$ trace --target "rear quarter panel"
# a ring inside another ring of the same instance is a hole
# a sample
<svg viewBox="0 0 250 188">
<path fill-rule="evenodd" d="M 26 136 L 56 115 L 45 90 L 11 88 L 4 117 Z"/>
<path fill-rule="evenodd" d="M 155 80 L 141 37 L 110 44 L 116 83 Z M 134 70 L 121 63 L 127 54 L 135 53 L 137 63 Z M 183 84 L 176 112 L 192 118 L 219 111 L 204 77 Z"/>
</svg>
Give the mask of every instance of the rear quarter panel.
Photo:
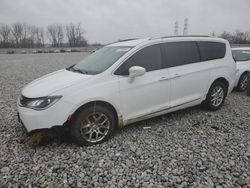
<svg viewBox="0 0 250 188">
<path fill-rule="evenodd" d="M 225 57 L 221 59 L 213 60 L 214 67 L 213 68 L 211 71 L 211 76 L 210 87 L 214 81 L 219 78 L 224 78 L 228 81 L 229 85 L 228 92 L 229 94 L 231 92 L 235 84 L 236 78 L 236 73 L 237 71 L 236 64 L 233 58 L 230 46 L 228 42 L 226 42 L 226 52 Z"/>
<path fill-rule="evenodd" d="M 237 67 L 236 82 L 235 84 L 237 85 L 239 80 L 241 76 L 244 72 L 250 72 L 250 61 L 240 61 L 236 63 Z"/>
</svg>

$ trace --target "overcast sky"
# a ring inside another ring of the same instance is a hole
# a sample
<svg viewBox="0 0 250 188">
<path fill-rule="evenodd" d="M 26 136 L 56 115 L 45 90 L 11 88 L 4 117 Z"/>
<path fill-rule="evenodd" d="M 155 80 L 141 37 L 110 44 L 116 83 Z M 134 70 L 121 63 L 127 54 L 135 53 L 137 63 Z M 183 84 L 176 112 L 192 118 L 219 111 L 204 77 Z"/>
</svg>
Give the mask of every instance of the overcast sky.
<svg viewBox="0 0 250 188">
<path fill-rule="evenodd" d="M 118 39 L 131 38 L 152 37 L 170 35 L 174 35 L 174 25 L 175 21 L 179 21 L 179 34 L 183 33 L 183 24 L 186 17 L 189 19 L 189 34 L 209 34 L 213 32 L 218 34 L 224 31 L 234 32 L 237 28 L 243 31 L 250 31 L 250 0 L 14 0 L 0 0 L 0 23 L 5 23 L 10 24 L 16 22 L 24 22 L 40 26 L 46 26 L 53 23 L 59 23 L 80 22 L 86 31 L 86 37 L 89 42 L 99 42 L 106 43 L 114 41 Z"/>
</svg>

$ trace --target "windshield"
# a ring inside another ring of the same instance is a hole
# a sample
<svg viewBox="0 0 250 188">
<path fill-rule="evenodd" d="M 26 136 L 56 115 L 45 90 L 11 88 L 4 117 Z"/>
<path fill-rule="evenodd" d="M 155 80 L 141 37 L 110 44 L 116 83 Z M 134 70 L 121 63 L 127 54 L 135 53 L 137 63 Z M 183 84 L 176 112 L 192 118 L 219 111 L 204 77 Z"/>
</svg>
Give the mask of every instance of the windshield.
<svg viewBox="0 0 250 188">
<path fill-rule="evenodd" d="M 233 53 L 233 57 L 234 57 L 236 61 L 246 61 L 250 60 L 250 50 L 233 50 L 232 53 Z"/>
<path fill-rule="evenodd" d="M 71 68 L 72 71 L 76 71 L 80 73 L 87 74 L 92 74 L 92 75 L 100 73 L 106 70 L 107 69 L 117 61 L 117 60 L 131 49 L 131 47 L 121 47 L 115 46 L 117 47 L 104 47 L 96 51 L 88 56 L 80 62 L 72 67 Z"/>
</svg>

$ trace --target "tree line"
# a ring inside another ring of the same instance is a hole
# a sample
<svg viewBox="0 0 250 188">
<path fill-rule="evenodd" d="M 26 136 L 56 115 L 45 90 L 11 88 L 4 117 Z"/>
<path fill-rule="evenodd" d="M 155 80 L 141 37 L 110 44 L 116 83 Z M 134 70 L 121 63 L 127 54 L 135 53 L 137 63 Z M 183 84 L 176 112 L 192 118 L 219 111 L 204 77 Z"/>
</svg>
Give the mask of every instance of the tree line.
<svg viewBox="0 0 250 188">
<path fill-rule="evenodd" d="M 87 41 L 84 35 L 85 33 L 83 28 L 80 23 L 74 24 L 76 23 L 62 24 L 53 24 L 49 25 L 45 28 L 32 25 L 24 23 L 15 23 L 10 25 L 6 24 L 0 24 L 0 48 L 36 48 L 45 47 L 45 43 L 49 42 L 51 47 L 82 47 L 87 45 Z M 225 31 L 217 37 L 220 37 L 226 39 L 233 44 L 250 44 L 250 32 L 244 32 L 237 30 L 233 33 Z M 211 36 L 216 36 L 213 32 Z"/>
<path fill-rule="evenodd" d="M 53 24 L 49 25 L 45 28 L 32 25 L 24 23 L 15 23 L 11 25 L 5 24 L 0 24 L 0 48 L 24 48 L 45 47 L 45 42 L 49 41 L 51 47 L 82 47 L 87 45 L 87 41 L 84 35 L 85 33 L 83 28 L 80 23 L 74 24 L 76 23 L 62 24 Z"/>
<path fill-rule="evenodd" d="M 239 30 L 237 30 L 233 33 L 227 32 L 225 31 L 221 34 L 218 36 L 221 38 L 223 38 L 227 40 L 232 44 L 250 44 L 250 32 L 243 32 Z"/>
</svg>

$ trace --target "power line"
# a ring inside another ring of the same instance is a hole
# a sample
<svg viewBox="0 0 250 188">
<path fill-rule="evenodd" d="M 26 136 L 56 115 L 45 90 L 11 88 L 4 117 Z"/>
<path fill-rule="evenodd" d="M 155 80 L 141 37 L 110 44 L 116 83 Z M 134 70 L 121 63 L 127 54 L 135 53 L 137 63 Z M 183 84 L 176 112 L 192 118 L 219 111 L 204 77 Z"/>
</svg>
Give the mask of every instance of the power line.
<svg viewBox="0 0 250 188">
<path fill-rule="evenodd" d="M 174 35 L 176 35 L 177 37 L 178 33 L 178 29 L 179 25 L 178 27 L 178 21 L 176 21 L 175 24 L 175 28 Z"/>
<path fill-rule="evenodd" d="M 183 35 L 188 35 L 188 26 L 189 28 L 188 22 L 188 18 L 185 18 L 184 23 Z"/>
</svg>

